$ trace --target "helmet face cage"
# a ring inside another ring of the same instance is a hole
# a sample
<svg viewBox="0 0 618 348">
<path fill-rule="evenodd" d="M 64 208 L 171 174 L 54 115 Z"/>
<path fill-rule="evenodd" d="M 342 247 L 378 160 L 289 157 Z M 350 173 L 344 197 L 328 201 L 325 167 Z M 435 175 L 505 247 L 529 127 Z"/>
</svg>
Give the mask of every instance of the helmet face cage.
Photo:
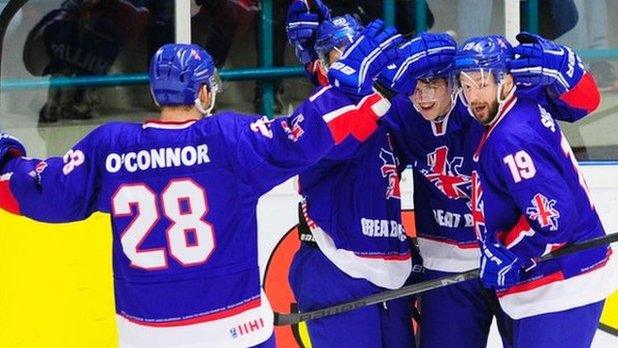
<svg viewBox="0 0 618 348">
<path fill-rule="evenodd" d="M 427 71 L 417 77 L 417 81 L 423 82 L 426 84 L 431 84 L 438 80 L 445 80 L 447 91 L 453 101 L 457 90 L 456 85 L 453 80 L 451 72 L 453 67 L 453 63 L 448 63 Z M 425 87 L 423 91 L 418 89 L 418 82 L 409 97 L 414 103 L 413 96 L 420 92 L 421 100 L 426 101 L 436 101 L 440 99 L 440 95 L 436 93 L 437 90 L 432 87 Z M 432 92 L 431 89 L 435 89 Z"/>
<path fill-rule="evenodd" d="M 352 15 L 347 14 L 340 17 L 335 17 L 328 21 L 323 22 L 318 28 L 316 42 L 314 48 L 323 67 L 328 68 L 331 63 L 329 57 L 331 51 L 336 50 L 341 54 L 358 36 L 363 29 Z"/>
<path fill-rule="evenodd" d="M 512 47 L 504 37 L 499 35 L 491 35 L 489 36 L 477 37 L 467 40 L 458 50 L 454 59 L 453 81 L 461 91 L 461 85 L 460 78 L 465 76 L 472 72 L 481 72 L 481 85 L 473 86 L 476 88 L 482 88 L 489 74 L 493 74 L 495 82 L 499 86 L 498 93 L 500 93 L 503 81 L 510 68 L 510 62 L 513 58 L 513 54 Z M 500 94 L 497 97 L 500 103 Z"/>
</svg>

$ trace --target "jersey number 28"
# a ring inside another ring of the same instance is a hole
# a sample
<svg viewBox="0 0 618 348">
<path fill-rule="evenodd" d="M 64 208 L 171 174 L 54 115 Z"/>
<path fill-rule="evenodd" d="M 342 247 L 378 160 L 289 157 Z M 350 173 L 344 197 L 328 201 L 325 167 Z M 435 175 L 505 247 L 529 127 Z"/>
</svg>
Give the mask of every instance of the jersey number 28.
<svg viewBox="0 0 618 348">
<path fill-rule="evenodd" d="M 195 266 L 205 263 L 215 248 L 214 232 L 212 225 L 203 219 L 208 210 L 205 189 L 190 179 L 173 179 L 161 192 L 160 197 L 144 183 L 122 185 L 112 198 L 112 214 L 114 218 L 133 216 L 133 220 L 120 235 L 120 239 L 123 251 L 130 260 L 133 267 L 149 270 L 164 269 L 168 267 L 168 255 L 184 266 Z M 166 232 L 167 247 L 146 249 L 140 247 L 160 219 L 158 197 L 164 215 L 171 223 Z"/>
</svg>

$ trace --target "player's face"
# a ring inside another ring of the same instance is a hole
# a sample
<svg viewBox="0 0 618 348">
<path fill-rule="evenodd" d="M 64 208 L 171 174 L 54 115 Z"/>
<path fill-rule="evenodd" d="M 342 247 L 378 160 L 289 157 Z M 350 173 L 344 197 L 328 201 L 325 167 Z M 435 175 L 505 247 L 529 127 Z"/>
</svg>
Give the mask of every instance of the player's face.
<svg viewBox="0 0 618 348">
<path fill-rule="evenodd" d="M 339 60 L 342 54 L 343 49 L 335 47 L 334 49 L 330 51 L 326 57 L 321 56 L 323 57 L 320 59 L 320 66 L 321 72 L 325 75 L 326 75 L 328 71 L 328 67 Z"/>
<path fill-rule="evenodd" d="M 452 102 L 451 97 L 451 89 L 446 79 L 442 78 L 438 78 L 432 80 L 418 81 L 413 93 L 410 97 L 416 108 L 421 114 L 423 118 L 429 121 L 434 121 L 448 112 Z"/>
<path fill-rule="evenodd" d="M 468 104 L 474 116 L 478 122 L 485 125 L 490 124 L 496 116 L 498 109 L 497 92 L 498 86 L 494 78 L 493 74 L 486 71 L 469 71 L 460 73 L 459 77 L 459 81 Z"/>
</svg>

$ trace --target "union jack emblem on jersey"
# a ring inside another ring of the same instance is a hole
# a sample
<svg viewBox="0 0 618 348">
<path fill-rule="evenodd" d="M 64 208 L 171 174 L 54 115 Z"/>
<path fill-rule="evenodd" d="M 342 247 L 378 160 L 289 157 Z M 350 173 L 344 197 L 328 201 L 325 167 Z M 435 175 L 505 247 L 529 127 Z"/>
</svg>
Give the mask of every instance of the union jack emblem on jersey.
<svg viewBox="0 0 618 348">
<path fill-rule="evenodd" d="M 472 187 L 471 190 L 472 194 L 469 204 L 472 214 L 474 222 L 474 229 L 478 240 L 483 240 L 486 233 L 485 224 L 484 208 L 483 197 L 483 193 L 478 173 L 475 171 L 472 172 L 471 183 Z"/>
<path fill-rule="evenodd" d="M 558 219 L 560 216 L 560 214 L 554 207 L 557 201 L 552 199 L 550 200 L 542 194 L 537 193 L 531 201 L 533 206 L 526 209 L 526 212 L 531 220 L 536 220 L 542 228 L 549 227 L 551 231 L 556 231 L 558 228 Z"/>
<path fill-rule="evenodd" d="M 381 173 L 383 177 L 388 178 L 388 185 L 386 193 L 386 199 L 392 198 L 401 199 L 399 176 L 397 172 L 397 159 L 393 153 L 393 151 L 389 151 L 383 148 L 382 148 L 379 156 L 383 163 L 381 167 Z"/>
<path fill-rule="evenodd" d="M 459 170 L 463 164 L 464 159 L 460 156 L 455 156 L 450 162 L 448 158 L 449 147 L 445 146 L 441 146 L 431 153 L 427 154 L 427 161 L 430 171 L 423 173 L 427 179 L 431 182 L 445 195 L 450 199 L 469 198 L 469 194 L 465 191 L 470 188 L 470 176 L 459 174 Z"/>
<path fill-rule="evenodd" d="M 281 125 L 284 130 L 288 136 L 289 139 L 295 142 L 304 134 L 304 131 L 300 125 L 300 124 L 304 119 L 304 115 L 300 114 L 292 120 L 292 126 L 291 128 L 286 120 L 281 121 Z"/>
</svg>

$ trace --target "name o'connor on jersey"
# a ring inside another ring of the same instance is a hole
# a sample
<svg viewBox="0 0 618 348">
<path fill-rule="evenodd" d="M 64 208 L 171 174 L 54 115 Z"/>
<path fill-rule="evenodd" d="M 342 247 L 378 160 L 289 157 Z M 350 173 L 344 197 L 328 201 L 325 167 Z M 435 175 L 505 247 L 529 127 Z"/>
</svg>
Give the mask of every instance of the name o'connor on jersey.
<svg viewBox="0 0 618 348">
<path fill-rule="evenodd" d="M 462 221 L 462 214 L 447 211 L 440 209 L 433 209 L 434 218 L 437 224 L 442 227 L 455 228 L 464 227 L 460 225 L 465 223 L 465 227 L 470 227 L 474 226 L 472 214 L 463 214 L 464 219 Z"/>
<path fill-rule="evenodd" d="M 160 168 L 164 168 L 199 165 L 211 162 L 208 153 L 208 147 L 205 143 L 197 146 L 172 147 L 144 150 L 136 152 L 129 152 L 120 154 L 116 153 L 110 153 L 107 157 L 105 163 L 106 170 L 110 173 L 115 173 L 119 171 L 123 168 L 128 172 L 132 173 L 139 170 L 143 171 Z"/>
<path fill-rule="evenodd" d="M 397 238 L 402 241 L 406 240 L 406 236 L 402 225 L 395 220 L 375 219 L 361 218 L 362 233 L 367 236 L 372 237 L 390 237 Z"/>
</svg>

